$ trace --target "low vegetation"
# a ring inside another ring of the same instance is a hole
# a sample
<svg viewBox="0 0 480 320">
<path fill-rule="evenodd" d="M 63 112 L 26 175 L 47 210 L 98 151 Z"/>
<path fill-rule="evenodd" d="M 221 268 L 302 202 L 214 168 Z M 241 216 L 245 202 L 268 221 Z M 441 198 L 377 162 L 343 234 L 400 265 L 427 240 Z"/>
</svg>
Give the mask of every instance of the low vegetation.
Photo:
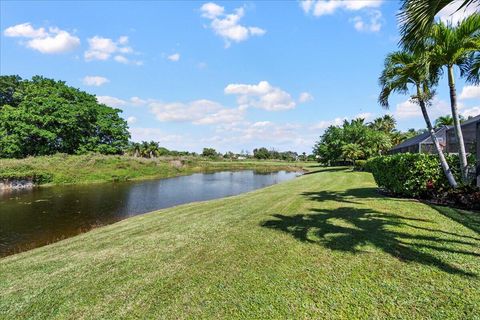
<svg viewBox="0 0 480 320">
<path fill-rule="evenodd" d="M 77 155 L 56 154 L 51 156 L 31 157 L 23 159 L 0 159 L 0 179 L 20 179 L 27 178 L 32 179 L 40 184 L 59 184 L 105 182 L 155 178 L 163 178 L 200 172 L 228 170 L 238 170 L 249 169 L 269 171 L 274 170 L 301 170 L 301 163 L 285 163 L 269 161 L 230 161 L 212 160 L 199 157 L 164 157 L 147 159 L 137 157 L 93 154 Z"/>
<path fill-rule="evenodd" d="M 50 319 L 111 318 L 158 318 L 171 319 L 196 318 L 400 318 L 475 319 L 480 313 L 480 222 L 478 214 L 449 208 L 429 206 L 419 202 L 379 196 L 371 174 L 335 168 L 321 170 L 284 183 L 238 196 L 205 202 L 188 204 L 135 217 L 48 246 L 0 259 L 0 314 L 7 319 L 27 318 Z"/>
<path fill-rule="evenodd" d="M 377 185 L 385 191 L 392 195 L 406 197 L 420 198 L 445 204 L 464 207 L 474 209 L 480 209 L 480 190 L 476 188 L 474 179 L 468 184 L 464 185 L 460 188 L 452 188 L 442 170 L 438 156 L 430 154 L 417 154 L 405 153 L 373 158 L 369 160 L 364 164 L 363 168 L 368 171 L 372 172 Z M 452 169 L 452 173 L 456 179 L 460 179 L 459 164 L 459 159 L 457 155 L 448 155 L 446 158 Z M 473 163 L 474 159 L 469 162 Z"/>
</svg>

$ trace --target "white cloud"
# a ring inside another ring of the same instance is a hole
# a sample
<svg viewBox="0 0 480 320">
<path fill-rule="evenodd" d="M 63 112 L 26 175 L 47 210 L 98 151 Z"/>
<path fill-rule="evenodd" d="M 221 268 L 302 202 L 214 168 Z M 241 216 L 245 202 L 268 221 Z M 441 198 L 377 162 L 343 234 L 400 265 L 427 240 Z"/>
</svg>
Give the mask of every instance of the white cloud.
<svg viewBox="0 0 480 320">
<path fill-rule="evenodd" d="M 210 2 L 201 6 L 202 17 L 211 20 L 210 27 L 217 35 L 224 39 L 225 43 L 225 47 L 229 47 L 232 41 L 237 42 L 245 41 L 252 36 L 260 36 L 264 35 L 266 31 L 264 29 L 257 27 L 248 27 L 240 24 L 239 21 L 245 15 L 244 8 L 238 8 L 234 10 L 234 13 L 226 14 L 224 7 L 218 5 Z"/>
<path fill-rule="evenodd" d="M 147 101 L 135 96 L 133 97 L 131 97 L 130 100 L 131 104 L 133 104 L 135 106 L 141 106 L 146 104 L 147 102 Z"/>
<path fill-rule="evenodd" d="M 381 11 L 377 10 L 372 10 L 367 12 L 365 18 L 361 16 L 356 16 L 350 20 L 353 22 L 354 27 L 357 31 L 366 32 L 377 32 L 381 29 L 383 21 L 382 15 Z"/>
<path fill-rule="evenodd" d="M 480 106 L 476 106 L 478 107 L 473 107 L 465 110 L 461 112 L 462 115 L 467 118 L 470 117 L 474 117 L 480 115 Z"/>
<path fill-rule="evenodd" d="M 291 123 L 275 123 L 268 121 L 264 121 L 252 122 L 244 121 L 230 124 L 220 125 L 216 129 L 216 135 L 208 139 L 208 142 L 213 143 L 219 146 L 230 149 L 236 146 L 238 150 L 245 148 L 240 146 L 252 145 L 258 147 L 264 146 L 268 148 L 274 148 L 282 150 L 286 150 L 290 149 L 297 150 L 301 149 L 308 150 L 312 147 L 316 138 L 318 138 L 317 134 L 305 132 L 303 126 Z"/>
<path fill-rule="evenodd" d="M 366 8 L 376 8 L 382 5 L 382 0 L 330 0 L 326 1 L 320 0 L 315 1 L 311 0 L 305 1 L 300 1 L 300 5 L 303 10 L 306 14 L 312 14 L 317 17 L 325 15 L 329 15 L 333 14 L 338 10 L 342 10 L 355 11 L 360 10 Z"/>
<path fill-rule="evenodd" d="M 365 113 L 360 113 L 354 116 L 352 119 L 358 119 L 360 118 L 365 120 L 366 121 L 371 121 L 369 120 L 373 119 L 374 116 L 375 115 L 369 112 L 363 112 Z"/>
<path fill-rule="evenodd" d="M 345 120 L 348 120 L 347 116 L 343 118 L 336 118 L 332 120 L 322 120 L 315 124 L 310 127 L 311 130 L 322 130 L 327 128 L 333 125 L 334 126 L 338 126 L 342 125 Z"/>
<path fill-rule="evenodd" d="M 157 120 L 164 122 L 189 122 L 200 125 L 207 125 L 221 123 L 226 123 L 243 120 L 244 112 L 239 109 L 225 108 L 220 104 L 210 100 L 202 99 L 200 100 L 195 100 L 187 103 L 177 102 L 168 103 L 158 102 L 158 101 L 149 103 L 151 112 L 156 116 Z"/>
<path fill-rule="evenodd" d="M 225 94 L 232 94 L 237 95 L 237 102 L 239 105 L 240 109 L 245 109 L 252 106 L 253 107 L 259 108 L 270 111 L 275 111 L 291 109 L 295 108 L 296 104 L 290 94 L 276 87 L 271 86 L 267 81 L 262 81 L 255 85 L 241 84 L 229 84 L 224 90 Z"/>
<path fill-rule="evenodd" d="M 109 79 L 99 76 L 85 76 L 83 79 L 83 83 L 88 86 L 97 86 L 97 87 L 109 82 Z"/>
<path fill-rule="evenodd" d="M 20 24 L 13 26 L 9 27 L 4 31 L 4 35 L 8 37 L 15 37 L 38 38 L 48 37 L 48 32 L 46 32 L 44 28 L 42 28 L 36 29 L 32 27 L 30 23 L 22 23 L 24 24 Z"/>
<path fill-rule="evenodd" d="M 144 128 L 141 127 L 137 128 L 129 128 L 131 135 L 132 141 L 156 141 L 168 148 L 177 150 L 180 149 L 185 148 L 186 137 L 179 135 L 169 134 L 158 128 Z M 194 146 L 192 144 L 187 144 L 186 148 Z"/>
<path fill-rule="evenodd" d="M 143 62 L 128 59 L 125 55 L 131 54 L 135 51 L 128 45 L 128 40 L 129 40 L 127 36 L 122 36 L 116 41 L 111 39 L 98 36 L 93 37 L 88 39 L 89 46 L 88 50 L 84 52 L 84 57 L 86 61 L 90 61 L 97 60 L 104 61 L 108 60 L 113 56 L 114 60 L 120 63 L 127 64 L 142 65 Z"/>
<path fill-rule="evenodd" d="M 302 92 L 299 97 L 298 101 L 301 103 L 305 103 L 313 100 L 313 96 L 309 93 L 307 92 Z"/>
<path fill-rule="evenodd" d="M 105 104 L 111 107 L 117 108 L 118 107 L 124 106 L 128 103 L 127 102 L 121 99 L 115 97 L 107 96 L 97 96 L 97 101 L 100 103 Z"/>
<path fill-rule="evenodd" d="M 409 99 L 396 105 L 396 108 L 394 114 L 395 118 L 399 119 L 418 118 L 424 119 L 419 105 Z M 431 105 L 427 107 L 427 111 L 429 115 L 431 121 L 432 121 L 440 116 L 451 114 L 450 104 L 446 101 L 435 98 L 432 101 Z M 462 103 L 458 103 L 458 109 L 460 110 L 464 108 L 464 106 Z"/>
<path fill-rule="evenodd" d="M 478 4 L 473 2 L 469 6 L 459 9 L 463 2 L 464 1 L 456 1 L 448 5 L 439 12 L 436 17 L 445 23 L 451 23 L 455 25 L 462 20 L 471 15 L 478 12 Z"/>
<path fill-rule="evenodd" d="M 133 124 L 137 122 L 137 118 L 133 116 L 131 116 L 127 118 L 127 122 L 129 125 Z"/>
<path fill-rule="evenodd" d="M 78 37 L 74 36 L 67 32 L 56 27 L 50 27 L 48 32 L 43 28 L 36 29 L 32 27 L 30 23 L 25 23 L 17 25 L 8 28 L 4 31 L 4 35 L 8 37 L 20 37 L 30 39 L 25 42 L 25 46 L 45 54 L 52 54 L 68 52 L 74 49 L 80 45 L 80 40 Z"/>
<path fill-rule="evenodd" d="M 180 60 L 180 55 L 179 53 L 175 53 L 175 54 L 170 55 L 166 58 L 171 61 L 176 62 Z"/>
<path fill-rule="evenodd" d="M 480 86 L 464 86 L 461 93 L 459 97 L 461 99 L 469 99 L 480 98 Z"/>
</svg>

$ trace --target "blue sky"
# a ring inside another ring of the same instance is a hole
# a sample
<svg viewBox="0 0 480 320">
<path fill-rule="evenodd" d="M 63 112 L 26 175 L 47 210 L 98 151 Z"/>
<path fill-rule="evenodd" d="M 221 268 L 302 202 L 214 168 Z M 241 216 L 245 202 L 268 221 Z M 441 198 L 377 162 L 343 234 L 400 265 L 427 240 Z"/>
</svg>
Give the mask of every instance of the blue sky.
<svg viewBox="0 0 480 320">
<path fill-rule="evenodd" d="M 400 5 L 397 1 L 356 1 L 208 2 L 120 1 L 89 2 L 1 1 L 0 71 L 2 75 L 17 74 L 26 79 L 37 74 L 65 81 L 70 85 L 97 95 L 99 101 L 124 110 L 122 116 L 128 120 L 133 140 L 155 140 L 170 149 L 199 151 L 204 147 L 214 147 L 222 152 L 230 150 L 237 152 L 263 146 L 276 149 L 310 152 L 315 141 L 327 126 L 359 116 L 371 119 L 389 112 L 396 117 L 400 129 L 423 128 L 423 121 L 417 107 L 408 102 L 408 96 L 392 96 L 390 111 L 385 111 L 376 102 L 379 89 L 377 81 L 386 54 L 397 49 L 398 29 L 395 15 Z M 480 113 L 480 91 L 478 87 L 468 87 L 459 79 L 458 89 L 462 114 L 475 115 Z M 446 80 L 440 83 L 431 111 L 432 118 L 449 112 Z M 451 17 L 452 9 L 448 9 L 438 18 L 455 19 L 474 10 L 470 8 Z"/>
</svg>

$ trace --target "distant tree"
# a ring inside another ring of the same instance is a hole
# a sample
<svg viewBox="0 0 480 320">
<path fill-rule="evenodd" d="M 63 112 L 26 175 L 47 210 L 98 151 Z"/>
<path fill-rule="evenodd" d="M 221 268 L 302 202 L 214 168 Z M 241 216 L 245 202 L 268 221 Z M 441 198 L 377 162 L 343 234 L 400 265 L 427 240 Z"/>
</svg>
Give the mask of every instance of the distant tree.
<svg viewBox="0 0 480 320">
<path fill-rule="evenodd" d="M 259 159 L 269 159 L 270 157 L 270 153 L 267 148 L 263 147 L 256 149 L 253 150 L 253 154 L 254 158 Z"/>
<path fill-rule="evenodd" d="M 204 157 L 214 158 L 218 156 L 218 155 L 215 149 L 213 148 L 204 148 L 202 154 L 203 158 Z"/>
<path fill-rule="evenodd" d="M 20 158 L 28 156 L 47 155 L 59 152 L 71 154 L 77 154 L 91 151 L 109 154 L 115 154 L 122 153 L 128 143 L 129 135 L 126 121 L 119 116 L 120 110 L 98 103 L 95 96 L 68 86 L 63 82 L 36 76 L 29 80 L 22 80 L 17 76 L 0 76 L 0 157 L 13 157 Z"/>
</svg>

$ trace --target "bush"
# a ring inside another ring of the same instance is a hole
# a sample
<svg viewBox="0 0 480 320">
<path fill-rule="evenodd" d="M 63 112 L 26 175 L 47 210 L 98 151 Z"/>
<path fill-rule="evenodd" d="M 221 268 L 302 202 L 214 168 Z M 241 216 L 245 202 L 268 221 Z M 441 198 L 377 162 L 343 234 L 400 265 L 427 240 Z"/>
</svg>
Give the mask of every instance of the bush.
<svg viewBox="0 0 480 320">
<path fill-rule="evenodd" d="M 377 157 L 369 160 L 366 165 L 366 170 L 372 173 L 378 186 L 395 195 L 410 197 L 423 197 L 451 189 L 441 167 L 438 156 L 429 154 L 414 154 L 406 153 Z M 447 160 L 458 182 L 460 182 L 460 178 L 458 172 L 458 156 L 448 155 Z"/>
<path fill-rule="evenodd" d="M 357 160 L 356 162 L 355 160 L 355 165 L 354 169 L 358 171 L 366 171 L 367 160 Z"/>
</svg>

